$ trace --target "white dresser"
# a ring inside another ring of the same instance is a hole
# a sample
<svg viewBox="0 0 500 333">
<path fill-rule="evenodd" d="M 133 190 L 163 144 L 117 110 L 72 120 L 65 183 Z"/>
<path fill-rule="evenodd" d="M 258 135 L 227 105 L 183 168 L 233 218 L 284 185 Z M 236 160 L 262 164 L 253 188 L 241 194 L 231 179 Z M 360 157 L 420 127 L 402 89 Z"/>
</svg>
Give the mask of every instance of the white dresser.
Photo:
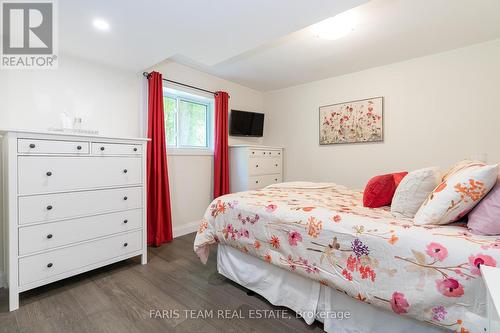
<svg viewBox="0 0 500 333">
<path fill-rule="evenodd" d="M 2 138 L 3 180 L 3 203 L 5 267 L 9 290 L 9 304 L 11 312 L 19 307 L 19 293 L 43 285 L 138 255 L 142 255 L 142 263 L 146 264 L 146 223 L 145 164 L 146 140 L 13 131 L 0 131 Z"/>
<path fill-rule="evenodd" d="M 282 182 L 283 178 L 283 169 L 282 165 L 283 157 L 283 148 L 279 147 L 248 145 L 234 145 L 229 147 L 230 167 L 230 192 L 235 192 L 251 190 L 262 188 L 269 185 Z"/>
</svg>

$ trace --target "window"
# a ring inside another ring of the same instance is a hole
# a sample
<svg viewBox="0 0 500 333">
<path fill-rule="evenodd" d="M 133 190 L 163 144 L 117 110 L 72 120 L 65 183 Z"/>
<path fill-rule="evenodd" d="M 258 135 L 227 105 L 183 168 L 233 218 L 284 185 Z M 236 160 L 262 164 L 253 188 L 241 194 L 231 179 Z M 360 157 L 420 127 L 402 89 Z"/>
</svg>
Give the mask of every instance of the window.
<svg viewBox="0 0 500 333">
<path fill-rule="evenodd" d="M 164 88 L 165 131 L 168 148 L 195 149 L 211 149 L 213 145 L 213 99 L 203 97 L 171 89 Z"/>
</svg>

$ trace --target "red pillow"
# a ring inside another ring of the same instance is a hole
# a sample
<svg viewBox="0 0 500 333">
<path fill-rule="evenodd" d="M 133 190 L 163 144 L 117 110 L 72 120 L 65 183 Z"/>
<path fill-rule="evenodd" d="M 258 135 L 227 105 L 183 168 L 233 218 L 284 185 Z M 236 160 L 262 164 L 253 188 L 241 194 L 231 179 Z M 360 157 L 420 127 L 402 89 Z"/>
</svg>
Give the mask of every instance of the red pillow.
<svg viewBox="0 0 500 333">
<path fill-rule="evenodd" d="M 396 189 L 399 184 L 403 178 L 407 175 L 407 172 L 402 172 L 398 173 L 388 174 L 376 176 L 370 179 L 367 184 L 363 196 L 363 206 L 371 208 L 377 208 L 390 205 Z"/>
</svg>

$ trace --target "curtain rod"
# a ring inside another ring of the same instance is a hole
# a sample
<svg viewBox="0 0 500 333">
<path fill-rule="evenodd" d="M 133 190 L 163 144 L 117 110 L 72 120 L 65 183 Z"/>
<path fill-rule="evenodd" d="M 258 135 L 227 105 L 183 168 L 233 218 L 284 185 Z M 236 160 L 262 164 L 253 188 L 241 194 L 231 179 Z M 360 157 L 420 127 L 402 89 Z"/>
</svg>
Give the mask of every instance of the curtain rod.
<svg viewBox="0 0 500 333">
<path fill-rule="evenodd" d="M 176 81 L 163 78 L 162 79 L 162 80 L 173 83 L 179 85 L 194 89 L 208 93 L 215 95 L 217 95 L 217 93 L 205 89 L 190 85 L 186 84 Z M 146 76 L 144 77 L 149 78 L 150 73 L 144 72 L 143 71 L 143 76 Z"/>
</svg>

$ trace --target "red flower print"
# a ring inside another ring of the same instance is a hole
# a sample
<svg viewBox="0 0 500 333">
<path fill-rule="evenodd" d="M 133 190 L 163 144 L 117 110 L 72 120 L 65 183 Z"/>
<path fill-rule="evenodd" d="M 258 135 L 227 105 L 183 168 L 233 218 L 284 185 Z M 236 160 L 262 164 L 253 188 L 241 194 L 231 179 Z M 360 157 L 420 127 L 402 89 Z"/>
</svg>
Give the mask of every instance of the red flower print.
<svg viewBox="0 0 500 333">
<path fill-rule="evenodd" d="M 271 240 L 269 242 L 273 247 L 277 249 L 280 248 L 280 241 L 278 237 L 274 235 L 271 238 Z"/>
<path fill-rule="evenodd" d="M 270 204 L 265 207 L 266 211 L 270 213 L 274 212 L 277 208 L 277 205 L 271 204 Z"/>
<path fill-rule="evenodd" d="M 404 294 L 399 292 L 394 292 L 390 301 L 391 306 L 394 312 L 398 314 L 408 313 L 407 312 L 407 311 L 410 305 L 406 299 Z"/>
<path fill-rule="evenodd" d="M 348 271 L 346 270 L 348 269 L 343 269 L 342 274 L 347 280 L 352 281 L 353 279 L 352 274 Z"/>
<path fill-rule="evenodd" d="M 476 256 L 472 255 L 469 258 L 469 263 L 471 267 L 470 270 L 471 273 L 479 276 L 481 275 L 480 266 L 483 265 L 489 266 L 496 267 L 496 261 L 491 256 L 482 254 L 477 254 Z"/>
<path fill-rule="evenodd" d="M 447 184 L 446 182 L 443 182 L 437 186 L 434 191 L 436 193 L 440 192 L 446 188 Z"/>
<path fill-rule="evenodd" d="M 255 239 L 254 244 L 255 249 L 259 249 L 261 247 L 261 243 L 257 240 L 256 241 Z"/>
<path fill-rule="evenodd" d="M 448 255 L 448 252 L 446 248 L 442 245 L 438 243 L 433 242 L 429 244 L 428 243 L 426 253 L 431 257 L 439 261 L 443 261 Z"/>
<path fill-rule="evenodd" d="M 270 254 L 266 254 L 264 257 L 264 260 L 269 263 L 271 263 L 272 259 L 271 255 Z"/>
<path fill-rule="evenodd" d="M 352 272 L 356 269 L 357 259 L 353 256 L 351 254 L 347 260 L 347 269 Z"/>
<path fill-rule="evenodd" d="M 339 223 L 341 220 L 342 219 L 340 215 L 337 215 L 333 216 L 332 220 L 336 223 Z"/>
<path fill-rule="evenodd" d="M 288 234 L 288 241 L 291 246 L 297 246 L 298 241 L 299 242 L 302 242 L 302 236 L 299 232 L 295 231 L 293 231 Z"/>
<path fill-rule="evenodd" d="M 452 278 L 446 278 L 442 280 L 436 280 L 436 287 L 439 292 L 445 296 L 450 297 L 459 297 L 463 295 L 464 291 L 463 287 L 456 279 Z"/>
</svg>

